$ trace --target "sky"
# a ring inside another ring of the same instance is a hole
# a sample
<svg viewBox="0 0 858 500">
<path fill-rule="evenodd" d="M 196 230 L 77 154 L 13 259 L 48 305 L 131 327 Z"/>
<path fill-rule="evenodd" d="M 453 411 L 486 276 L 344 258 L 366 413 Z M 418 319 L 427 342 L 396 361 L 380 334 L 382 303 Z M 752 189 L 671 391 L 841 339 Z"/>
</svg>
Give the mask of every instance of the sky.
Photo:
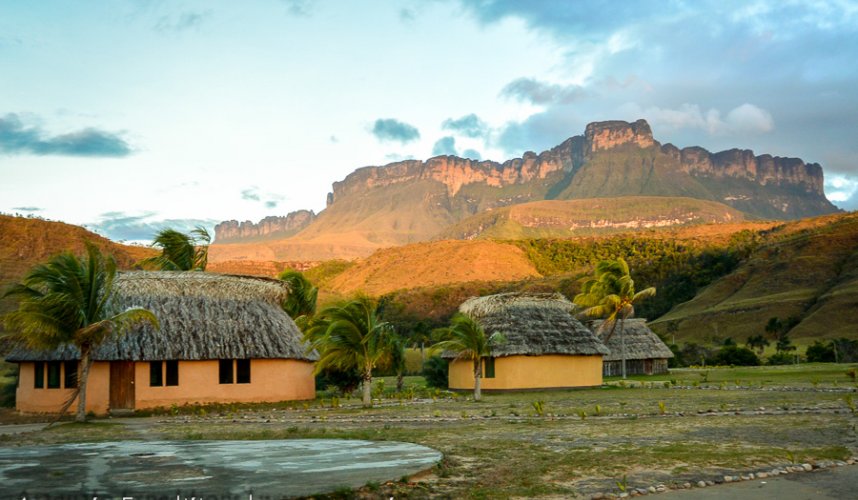
<svg viewBox="0 0 858 500">
<path fill-rule="evenodd" d="M 254 221 L 300 209 L 323 210 L 331 185 L 359 167 L 445 154 L 500 161 L 553 147 L 594 121 L 647 119 L 658 141 L 718 151 L 735 147 L 822 164 L 827 195 L 839 208 L 858 208 L 858 1 L 703 1 L 392 0 L 104 1 L 0 0 L 0 212 L 36 216 L 85 226 L 117 241 L 147 241 L 165 226 L 185 230 L 230 219 Z"/>
</svg>

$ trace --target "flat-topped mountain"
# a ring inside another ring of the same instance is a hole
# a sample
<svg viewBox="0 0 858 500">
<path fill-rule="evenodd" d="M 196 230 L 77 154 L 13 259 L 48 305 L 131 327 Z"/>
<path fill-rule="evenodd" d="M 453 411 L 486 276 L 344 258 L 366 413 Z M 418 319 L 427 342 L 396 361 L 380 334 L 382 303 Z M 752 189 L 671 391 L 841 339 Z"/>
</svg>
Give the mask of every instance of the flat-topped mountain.
<svg viewBox="0 0 858 500">
<path fill-rule="evenodd" d="M 646 120 L 631 123 L 619 121 L 589 123 L 583 135 L 571 137 L 556 147 L 538 154 L 531 152 L 502 163 L 466 159 L 453 156 L 438 156 L 424 161 L 412 160 L 360 168 L 334 184 L 325 210 L 292 235 L 261 238 L 256 232 L 248 239 L 236 233 L 231 222 L 229 236 L 216 238 L 217 243 L 233 241 L 233 245 L 214 245 L 212 259 L 247 260 L 265 254 L 272 260 L 318 260 L 364 256 L 379 248 L 429 240 L 465 218 L 494 209 L 542 200 L 577 200 L 637 196 L 682 197 L 721 203 L 751 216 L 768 219 L 791 219 L 826 214 L 838 211 L 824 196 L 822 168 L 818 164 L 735 149 L 712 154 L 701 147 L 680 148 L 656 141 Z M 594 213 L 598 221 L 611 219 Z"/>
</svg>

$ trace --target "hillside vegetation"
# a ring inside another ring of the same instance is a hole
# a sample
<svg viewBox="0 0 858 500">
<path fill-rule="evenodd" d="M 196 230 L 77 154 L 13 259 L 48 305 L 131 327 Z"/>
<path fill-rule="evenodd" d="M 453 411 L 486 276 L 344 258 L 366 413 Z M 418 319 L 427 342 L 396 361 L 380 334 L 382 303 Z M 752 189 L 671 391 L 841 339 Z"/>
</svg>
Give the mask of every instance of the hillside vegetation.
<svg viewBox="0 0 858 500">
<path fill-rule="evenodd" d="M 627 196 L 614 198 L 598 198 L 582 200 L 552 200 L 524 203 L 482 212 L 467 218 L 441 232 L 435 239 L 501 239 L 556 238 L 627 232 L 633 229 L 644 229 L 686 225 L 743 221 L 745 217 L 742 212 L 718 202 L 678 197 L 640 196 Z"/>
<path fill-rule="evenodd" d="M 0 294 L 4 293 L 9 285 L 19 280 L 33 265 L 44 262 L 50 257 L 67 250 L 76 253 L 83 253 L 87 241 L 95 243 L 103 252 L 113 255 L 121 269 L 128 269 L 137 261 L 157 254 L 155 249 L 118 244 L 80 227 L 60 222 L 48 221 L 35 218 L 26 218 L 0 215 Z M 7 312 L 15 306 L 11 299 L 2 299 L 0 303 L 0 314 Z"/>
</svg>

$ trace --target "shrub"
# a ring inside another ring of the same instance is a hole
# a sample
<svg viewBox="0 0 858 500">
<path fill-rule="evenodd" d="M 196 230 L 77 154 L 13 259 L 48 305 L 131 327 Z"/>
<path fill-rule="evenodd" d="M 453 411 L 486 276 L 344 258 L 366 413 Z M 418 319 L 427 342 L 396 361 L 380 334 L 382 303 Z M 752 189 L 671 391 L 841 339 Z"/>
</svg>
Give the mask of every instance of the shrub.
<svg viewBox="0 0 858 500">
<path fill-rule="evenodd" d="M 766 364 L 773 365 L 786 365 L 795 363 L 796 355 L 785 352 L 779 352 L 769 357 Z"/>
<path fill-rule="evenodd" d="M 448 373 L 449 369 L 448 362 L 439 356 L 433 356 L 428 358 L 424 364 L 422 373 L 428 387 L 434 387 L 444 389 L 448 388 Z"/>
<path fill-rule="evenodd" d="M 0 373 L 0 407 L 14 407 L 15 403 L 16 391 L 18 383 L 18 373 L 17 369 L 11 369 L 6 373 Z"/>
<path fill-rule="evenodd" d="M 754 352 L 749 349 L 732 344 L 734 345 L 724 345 L 714 357 L 714 362 L 719 365 L 750 366 L 756 366 L 760 364 L 760 360 Z"/>
<path fill-rule="evenodd" d="M 817 340 L 812 345 L 807 348 L 806 352 L 807 362 L 835 362 L 835 353 L 833 345 L 831 343 L 825 344 Z"/>
<path fill-rule="evenodd" d="M 356 370 L 347 370 L 347 371 L 332 369 L 325 369 L 316 376 L 316 387 L 323 389 L 332 386 L 336 387 L 339 392 L 344 396 L 349 394 L 357 389 L 361 382 L 361 378 Z"/>
</svg>

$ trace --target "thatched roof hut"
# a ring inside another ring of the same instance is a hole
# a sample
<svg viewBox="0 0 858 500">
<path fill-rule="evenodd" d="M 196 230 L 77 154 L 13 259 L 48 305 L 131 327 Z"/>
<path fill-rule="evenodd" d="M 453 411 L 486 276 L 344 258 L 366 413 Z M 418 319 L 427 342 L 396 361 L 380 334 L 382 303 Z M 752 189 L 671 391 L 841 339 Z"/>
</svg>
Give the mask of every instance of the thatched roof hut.
<svg viewBox="0 0 858 500">
<path fill-rule="evenodd" d="M 135 271 L 118 273 L 114 287 L 114 306 L 121 309 L 136 306 L 151 310 L 159 319 L 160 329 L 156 330 L 149 325 L 137 327 L 120 337 L 109 340 L 93 351 L 93 361 L 203 360 L 230 359 L 291 359 L 313 361 L 319 359 L 316 352 L 308 352 L 296 325 L 282 309 L 281 304 L 289 292 L 285 283 L 274 279 L 193 272 L 157 272 Z M 16 347 L 6 359 L 15 362 L 40 360 L 45 361 L 79 359 L 79 351 L 73 346 L 65 346 L 45 353 Z"/>
<path fill-rule="evenodd" d="M 506 342 L 493 348 L 493 356 L 498 357 L 518 355 L 527 355 L 531 356 L 553 354 L 580 355 L 600 355 L 607 354 L 608 350 L 588 329 L 571 315 L 572 303 L 561 294 L 542 294 L 504 293 L 490 296 L 471 298 L 461 304 L 459 311 L 474 318 L 489 335 L 500 331 L 506 338 Z M 446 358 L 454 358 L 455 354 L 445 352 L 442 356 Z"/>
<path fill-rule="evenodd" d="M 646 324 L 646 320 L 642 318 L 633 318 L 624 321 L 623 335 L 627 360 L 648 359 L 666 359 L 673 358 L 674 354 Z M 610 352 L 603 358 L 605 362 L 621 360 L 620 341 L 620 336 L 617 330 L 605 344 Z M 596 320 L 591 323 L 592 330 L 598 334 L 603 341 L 607 332 L 600 331 L 603 320 Z"/>
</svg>

